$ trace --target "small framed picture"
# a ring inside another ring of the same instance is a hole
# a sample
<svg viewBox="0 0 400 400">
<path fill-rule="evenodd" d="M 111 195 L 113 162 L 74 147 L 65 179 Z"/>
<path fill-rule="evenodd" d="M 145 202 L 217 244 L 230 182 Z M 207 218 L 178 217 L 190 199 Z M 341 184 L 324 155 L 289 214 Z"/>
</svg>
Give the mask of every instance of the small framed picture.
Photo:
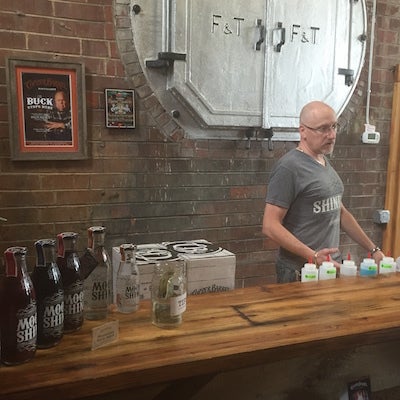
<svg viewBox="0 0 400 400">
<path fill-rule="evenodd" d="M 135 109 L 134 90 L 116 89 L 105 89 L 106 110 L 106 128 L 135 128 Z"/>
<path fill-rule="evenodd" d="M 87 139 L 84 65 L 79 63 L 39 61 L 9 58 L 7 65 L 8 97 L 9 105 L 11 159 L 16 160 L 62 160 L 83 159 L 87 158 Z"/>
</svg>

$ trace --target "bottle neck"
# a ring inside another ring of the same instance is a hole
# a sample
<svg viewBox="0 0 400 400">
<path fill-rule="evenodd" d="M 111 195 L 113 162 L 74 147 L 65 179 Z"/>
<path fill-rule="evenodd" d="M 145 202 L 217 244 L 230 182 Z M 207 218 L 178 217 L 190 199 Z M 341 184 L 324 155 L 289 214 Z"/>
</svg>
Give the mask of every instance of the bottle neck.
<svg viewBox="0 0 400 400">
<path fill-rule="evenodd" d="M 122 254 L 121 259 L 123 262 L 131 263 L 135 262 L 135 256 L 134 252 L 129 250 L 125 250 Z"/>
<path fill-rule="evenodd" d="M 50 265 L 54 263 L 55 261 L 55 244 L 50 242 L 43 242 L 39 241 L 35 244 L 37 256 L 36 259 L 36 266 L 39 267 L 45 267 Z"/>
<path fill-rule="evenodd" d="M 124 262 L 135 262 L 136 260 L 136 248 L 134 244 L 130 243 L 127 243 L 120 245 L 120 249 L 121 261 Z"/>
<path fill-rule="evenodd" d="M 105 239 L 105 228 L 101 226 L 93 226 L 95 227 L 90 227 L 88 230 L 88 247 L 94 250 L 95 249 L 99 247 L 104 247 Z"/>
<path fill-rule="evenodd" d="M 89 245 L 88 247 L 94 250 L 94 249 L 99 248 L 103 248 L 104 246 L 104 234 L 100 233 L 94 233 L 92 237 L 90 238 L 89 239 Z"/>
<path fill-rule="evenodd" d="M 15 248 L 10 248 L 6 250 L 5 254 L 6 270 L 6 277 L 20 277 L 27 274 L 26 263 L 26 249 L 22 248 L 18 248 L 14 247 Z"/>
<path fill-rule="evenodd" d="M 61 234 L 57 235 L 58 245 L 58 250 L 57 254 L 59 258 L 60 257 L 64 258 L 66 254 L 76 253 L 76 246 L 77 234 L 73 233 L 64 233 L 66 234 Z"/>
</svg>

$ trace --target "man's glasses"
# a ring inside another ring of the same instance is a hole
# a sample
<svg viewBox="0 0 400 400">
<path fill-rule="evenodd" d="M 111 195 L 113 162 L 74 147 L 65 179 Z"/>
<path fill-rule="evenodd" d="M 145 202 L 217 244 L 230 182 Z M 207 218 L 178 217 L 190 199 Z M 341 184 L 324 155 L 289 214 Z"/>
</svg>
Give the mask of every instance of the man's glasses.
<svg viewBox="0 0 400 400">
<path fill-rule="evenodd" d="M 336 122 L 334 124 L 330 125 L 324 125 L 320 127 L 315 128 L 308 126 L 304 124 L 300 124 L 309 129 L 313 131 L 318 132 L 322 134 L 327 134 L 332 130 L 336 132 L 340 129 L 340 125 Z"/>
</svg>

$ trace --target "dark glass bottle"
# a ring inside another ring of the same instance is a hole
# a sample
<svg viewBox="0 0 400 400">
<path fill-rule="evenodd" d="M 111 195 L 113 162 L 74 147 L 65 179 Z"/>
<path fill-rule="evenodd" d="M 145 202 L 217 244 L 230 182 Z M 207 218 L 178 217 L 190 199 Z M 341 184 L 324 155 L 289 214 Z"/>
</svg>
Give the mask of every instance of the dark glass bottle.
<svg viewBox="0 0 400 400">
<path fill-rule="evenodd" d="M 38 323 L 38 327 L 37 348 L 47 348 L 52 347 L 58 344 L 62 338 L 63 334 L 64 318 L 64 294 L 60 270 L 55 262 L 56 252 L 56 242 L 52 239 L 43 239 L 35 242 L 36 254 L 36 263 L 31 278 L 35 289 L 37 305 Z"/>
<path fill-rule="evenodd" d="M 108 308 L 111 302 L 111 291 L 112 278 L 111 261 L 108 253 L 105 248 L 105 234 L 106 228 L 101 226 L 95 226 L 88 228 L 88 247 L 92 250 L 98 264 L 84 281 L 85 295 L 84 315 L 87 320 L 96 320 L 105 319 L 108 314 Z"/>
<path fill-rule="evenodd" d="M 31 360 L 35 355 L 37 343 L 37 311 L 34 287 L 26 268 L 26 257 L 27 249 L 24 247 L 10 247 L 4 253 L 6 266 L 5 271 L 5 275 L 0 276 L 0 321 L 1 343 L 1 361 L 7 365 L 16 365 Z"/>
<path fill-rule="evenodd" d="M 83 281 L 80 275 L 80 262 L 76 250 L 76 242 L 79 234 L 72 232 L 65 232 L 57 235 L 58 254 L 57 259 L 57 264 L 60 270 L 64 289 L 64 333 L 72 332 L 80 329 L 84 320 L 83 310 L 84 300 Z"/>
</svg>

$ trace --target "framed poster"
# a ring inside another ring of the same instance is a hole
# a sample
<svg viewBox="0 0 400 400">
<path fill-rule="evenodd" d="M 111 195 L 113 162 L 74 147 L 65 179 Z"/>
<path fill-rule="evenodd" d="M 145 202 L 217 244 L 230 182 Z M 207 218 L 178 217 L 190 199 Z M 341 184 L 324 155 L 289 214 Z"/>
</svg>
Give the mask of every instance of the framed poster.
<svg viewBox="0 0 400 400">
<path fill-rule="evenodd" d="M 135 113 L 134 90 L 114 89 L 105 89 L 106 111 L 106 128 L 135 128 Z"/>
<path fill-rule="evenodd" d="M 7 65 L 8 99 L 9 109 L 11 159 L 16 160 L 62 160 L 83 159 L 87 158 L 87 145 L 86 110 L 84 72 L 84 65 L 75 63 L 59 62 L 35 61 L 9 58 Z"/>
</svg>

